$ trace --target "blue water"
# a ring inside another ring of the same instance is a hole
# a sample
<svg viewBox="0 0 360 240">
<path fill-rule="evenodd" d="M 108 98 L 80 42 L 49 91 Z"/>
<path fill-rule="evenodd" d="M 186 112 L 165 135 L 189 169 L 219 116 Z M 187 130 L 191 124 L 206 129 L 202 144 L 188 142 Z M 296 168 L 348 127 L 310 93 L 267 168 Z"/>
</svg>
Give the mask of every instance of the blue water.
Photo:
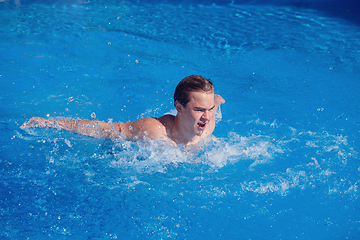
<svg viewBox="0 0 360 240">
<path fill-rule="evenodd" d="M 354 1 L 337 2 L 311 1 L 197 1 L 9 1 L 0 1 L 0 238 L 5 239 L 314 239 L 360 239 L 359 183 L 360 179 L 359 143 L 360 131 L 360 38 L 359 5 Z M 185 149 L 165 146 L 152 142 L 115 141 L 91 138 L 53 129 L 19 129 L 20 124 L 32 117 L 97 119 L 126 122 L 146 116 L 159 116 L 174 111 L 172 97 L 175 86 L 182 78 L 192 74 L 199 74 L 213 80 L 216 92 L 227 101 L 222 107 L 222 117 L 214 132 L 215 140 Z"/>
</svg>

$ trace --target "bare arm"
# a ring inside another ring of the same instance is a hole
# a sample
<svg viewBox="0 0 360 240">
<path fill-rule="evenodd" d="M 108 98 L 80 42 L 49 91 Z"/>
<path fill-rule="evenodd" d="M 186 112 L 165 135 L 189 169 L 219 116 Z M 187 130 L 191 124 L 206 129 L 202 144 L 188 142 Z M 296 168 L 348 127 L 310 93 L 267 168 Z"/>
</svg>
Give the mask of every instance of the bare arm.
<svg viewBox="0 0 360 240">
<path fill-rule="evenodd" d="M 133 122 L 123 123 L 108 123 L 103 121 L 93 120 L 48 120 L 43 118 L 37 117 L 32 117 L 29 121 L 24 123 L 21 127 L 22 129 L 32 127 L 32 126 L 39 127 L 46 127 L 62 129 L 72 132 L 88 136 L 99 138 L 117 138 L 122 137 L 128 140 L 141 140 L 145 138 L 156 140 L 167 140 L 166 131 L 165 127 L 157 120 L 153 118 L 144 118 Z"/>
<path fill-rule="evenodd" d="M 67 130 L 68 131 L 84 135 L 98 138 L 102 137 L 104 138 L 119 137 L 120 132 L 118 131 L 119 123 L 108 123 L 103 121 L 91 120 L 67 120 L 63 119 L 57 120 L 48 120 L 43 118 L 37 117 L 33 117 L 28 121 L 23 124 L 20 128 L 25 129 L 23 128 L 28 128 L 32 126 L 39 127 L 47 127 Z"/>
<path fill-rule="evenodd" d="M 225 101 L 220 95 L 216 94 L 214 95 L 215 97 L 215 103 L 216 107 L 215 118 L 219 119 L 223 118 L 222 117 L 220 106 L 221 104 L 225 103 Z"/>
</svg>

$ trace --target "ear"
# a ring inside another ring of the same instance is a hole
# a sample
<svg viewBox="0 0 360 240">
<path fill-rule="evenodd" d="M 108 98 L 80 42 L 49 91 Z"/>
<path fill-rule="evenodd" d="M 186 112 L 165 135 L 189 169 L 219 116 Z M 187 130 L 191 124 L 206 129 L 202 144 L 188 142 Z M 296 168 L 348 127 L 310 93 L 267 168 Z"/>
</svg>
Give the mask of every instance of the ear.
<svg viewBox="0 0 360 240">
<path fill-rule="evenodd" d="M 179 112 L 180 113 L 184 110 L 184 106 L 177 100 L 175 102 L 175 107 L 178 113 Z"/>
</svg>

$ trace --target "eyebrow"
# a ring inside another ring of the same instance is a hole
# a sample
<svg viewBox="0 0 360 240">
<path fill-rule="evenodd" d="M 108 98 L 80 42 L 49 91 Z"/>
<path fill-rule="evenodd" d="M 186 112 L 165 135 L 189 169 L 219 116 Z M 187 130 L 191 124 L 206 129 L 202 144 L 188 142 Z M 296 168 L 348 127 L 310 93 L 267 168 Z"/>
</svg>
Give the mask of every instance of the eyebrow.
<svg viewBox="0 0 360 240">
<path fill-rule="evenodd" d="M 200 107 L 194 107 L 195 110 L 201 110 L 201 111 L 205 110 L 209 110 L 209 111 L 214 109 L 216 106 L 215 104 L 214 106 L 208 109 Z"/>
</svg>

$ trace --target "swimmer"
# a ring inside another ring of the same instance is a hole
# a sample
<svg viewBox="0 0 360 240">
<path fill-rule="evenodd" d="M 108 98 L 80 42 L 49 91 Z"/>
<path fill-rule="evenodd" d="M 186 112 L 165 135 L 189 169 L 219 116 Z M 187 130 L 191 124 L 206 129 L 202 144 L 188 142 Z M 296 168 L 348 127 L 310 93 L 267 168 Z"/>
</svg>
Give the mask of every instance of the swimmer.
<svg viewBox="0 0 360 240">
<path fill-rule="evenodd" d="M 220 107 L 225 101 L 220 95 L 214 94 L 214 89 L 211 81 L 201 76 L 195 75 L 191 75 L 181 80 L 175 89 L 174 98 L 174 104 L 177 112 L 176 116 L 168 114 L 162 116 L 158 118 L 146 117 L 133 122 L 119 123 L 114 123 L 95 120 L 48 120 L 43 118 L 37 117 L 32 118 L 21 126 L 22 129 L 32 127 L 48 127 L 66 130 L 72 132 L 88 136 L 100 138 L 123 138 L 127 140 L 141 140 L 148 139 L 160 141 L 166 141 L 176 146 L 180 144 L 188 145 L 195 144 L 207 137 L 211 136 L 215 128 L 215 113 L 221 117 Z"/>
</svg>

